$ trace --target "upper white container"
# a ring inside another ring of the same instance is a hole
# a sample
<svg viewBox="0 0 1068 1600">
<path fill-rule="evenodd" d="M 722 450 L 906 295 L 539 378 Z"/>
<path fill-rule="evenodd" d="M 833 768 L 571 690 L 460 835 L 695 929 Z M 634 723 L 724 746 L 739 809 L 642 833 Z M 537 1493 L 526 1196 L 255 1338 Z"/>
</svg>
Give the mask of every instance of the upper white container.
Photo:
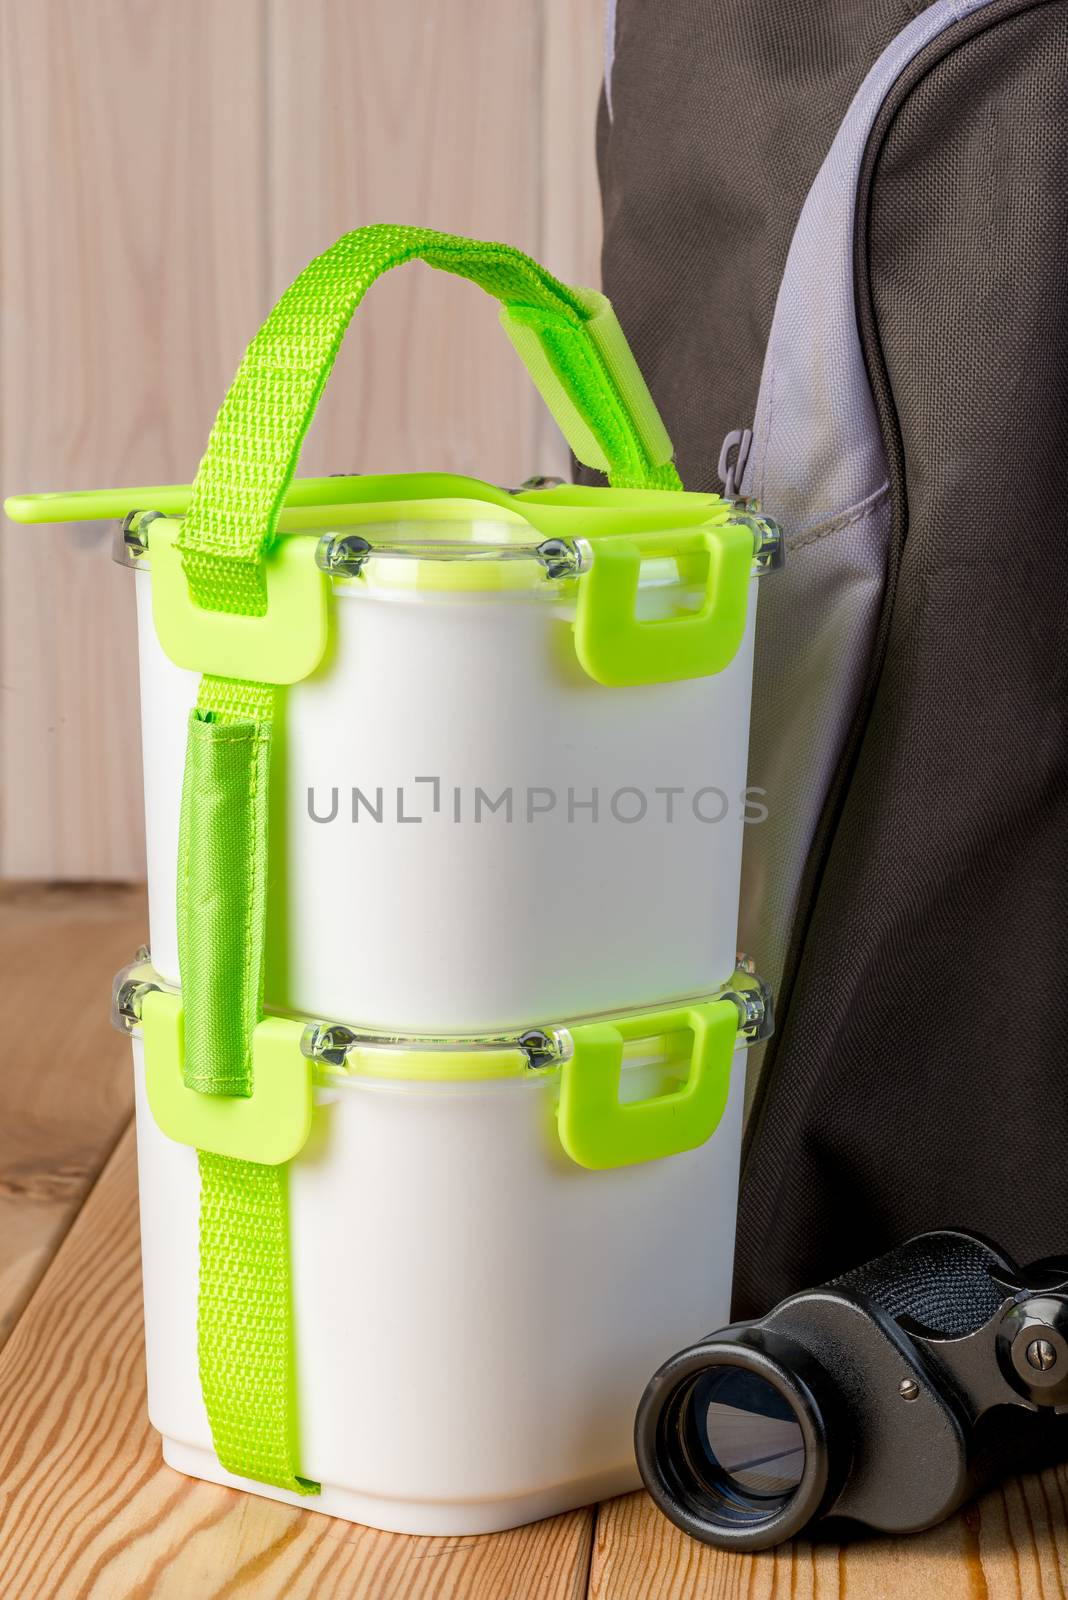
<svg viewBox="0 0 1068 1600">
<path fill-rule="evenodd" d="M 757 574 L 775 559 L 774 530 L 711 496 L 635 495 L 628 534 L 626 495 L 614 494 L 612 557 L 626 545 L 634 555 L 632 613 L 607 634 L 624 660 L 631 643 L 668 647 L 671 630 L 735 629 L 720 670 L 691 678 L 623 685 L 596 681 L 580 657 L 599 593 L 584 595 L 610 554 L 588 491 L 559 489 L 508 496 L 465 479 L 349 479 L 325 533 L 323 513 L 282 514 L 285 560 L 329 568 L 329 646 L 316 670 L 286 691 L 274 738 L 265 998 L 269 1007 L 357 1018 L 370 1027 L 461 1034 L 577 1014 L 617 1011 L 704 992 L 731 974 L 736 940 Z M 141 570 L 137 578 L 151 941 L 154 964 L 177 982 L 176 862 L 187 723 L 200 679 L 169 658 L 159 640 L 151 601 L 154 552 L 171 553 L 179 521 L 141 517 L 128 537 Z M 725 622 L 709 612 L 723 574 L 719 539 L 747 541 L 741 609 Z"/>
</svg>

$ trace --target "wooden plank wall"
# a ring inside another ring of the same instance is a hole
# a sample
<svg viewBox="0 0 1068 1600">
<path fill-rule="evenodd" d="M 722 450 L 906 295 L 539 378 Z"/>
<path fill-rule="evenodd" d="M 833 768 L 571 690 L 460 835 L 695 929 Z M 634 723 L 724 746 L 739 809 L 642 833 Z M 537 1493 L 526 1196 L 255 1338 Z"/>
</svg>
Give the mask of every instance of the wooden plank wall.
<svg viewBox="0 0 1068 1600">
<path fill-rule="evenodd" d="M 277 295 L 305 261 L 347 229 L 373 220 L 411 221 L 513 241 L 574 281 L 598 282 L 599 221 L 593 132 L 601 64 L 601 0 L 91 0 L 0 0 L 0 492 L 189 480 L 241 350 Z M 127 879 L 144 873 L 131 577 L 109 562 L 110 526 L 26 530 L 0 525 L 0 875 L 14 878 Z M 566 471 L 565 454 L 481 294 L 415 265 L 381 281 L 354 325 L 305 453 L 304 471 L 397 470 L 418 466 L 470 471 L 507 485 L 537 471 Z"/>
</svg>

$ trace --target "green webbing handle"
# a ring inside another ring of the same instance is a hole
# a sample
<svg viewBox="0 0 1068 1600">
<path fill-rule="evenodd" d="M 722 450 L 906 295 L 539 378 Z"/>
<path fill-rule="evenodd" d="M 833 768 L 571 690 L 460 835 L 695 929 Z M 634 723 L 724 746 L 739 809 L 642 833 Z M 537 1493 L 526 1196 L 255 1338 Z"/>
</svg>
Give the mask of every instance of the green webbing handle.
<svg viewBox="0 0 1068 1600">
<path fill-rule="evenodd" d="M 681 488 L 671 457 L 671 443 L 607 300 L 595 292 L 566 287 L 518 249 L 413 227 L 374 224 L 345 235 L 306 267 L 281 297 L 247 351 L 216 420 L 192 490 L 190 505 L 178 542 L 193 598 L 204 608 L 260 615 L 267 609 L 262 564 L 307 431 L 349 323 L 366 290 L 385 270 L 415 258 L 476 283 L 503 303 L 502 321 L 579 459 L 606 472 L 614 486 L 636 488 Z"/>
</svg>

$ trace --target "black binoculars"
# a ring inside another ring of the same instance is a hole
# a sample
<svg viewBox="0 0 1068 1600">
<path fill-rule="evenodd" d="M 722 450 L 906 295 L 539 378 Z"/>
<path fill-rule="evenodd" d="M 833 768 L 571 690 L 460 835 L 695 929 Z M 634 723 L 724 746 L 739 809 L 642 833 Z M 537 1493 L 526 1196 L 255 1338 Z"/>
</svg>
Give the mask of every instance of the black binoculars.
<svg viewBox="0 0 1068 1600">
<path fill-rule="evenodd" d="M 919 1531 L 943 1519 L 986 1482 L 1001 1472 L 1045 1466 L 1068 1448 L 1068 1257 L 1051 1258 L 1020 1269 L 991 1243 L 970 1234 L 947 1231 L 917 1236 L 889 1254 L 822 1286 L 790 1297 L 761 1319 L 729 1326 L 673 1357 L 652 1378 L 638 1408 L 635 1436 L 638 1463 L 647 1489 L 662 1511 L 688 1534 L 715 1546 L 751 1551 L 770 1547 L 796 1534 L 814 1519 L 834 1515 L 881 1531 Z"/>
</svg>

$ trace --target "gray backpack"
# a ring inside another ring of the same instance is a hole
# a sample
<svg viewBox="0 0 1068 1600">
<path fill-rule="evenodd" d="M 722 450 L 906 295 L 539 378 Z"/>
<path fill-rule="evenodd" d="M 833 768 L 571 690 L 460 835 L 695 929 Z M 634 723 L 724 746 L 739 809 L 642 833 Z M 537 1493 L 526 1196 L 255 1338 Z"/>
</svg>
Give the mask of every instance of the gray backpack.
<svg viewBox="0 0 1068 1600">
<path fill-rule="evenodd" d="M 749 783 L 764 790 L 768 819 L 748 828 L 739 942 L 777 991 L 778 1032 L 752 1070 L 739 1227 L 735 1310 L 745 1316 L 924 1230 L 955 1224 L 999 1237 L 1020 1260 L 1064 1250 L 1068 1228 L 1068 1102 L 1063 1041 L 1068 1020 L 1068 271 L 1068 6 L 1065 0 L 941 0 L 931 7 L 838 0 L 783 6 L 780 0 L 619 0 L 611 16 L 598 141 L 605 211 L 604 280 L 673 437 L 685 486 L 752 497 L 786 529 L 787 569 L 760 597 Z"/>
</svg>

